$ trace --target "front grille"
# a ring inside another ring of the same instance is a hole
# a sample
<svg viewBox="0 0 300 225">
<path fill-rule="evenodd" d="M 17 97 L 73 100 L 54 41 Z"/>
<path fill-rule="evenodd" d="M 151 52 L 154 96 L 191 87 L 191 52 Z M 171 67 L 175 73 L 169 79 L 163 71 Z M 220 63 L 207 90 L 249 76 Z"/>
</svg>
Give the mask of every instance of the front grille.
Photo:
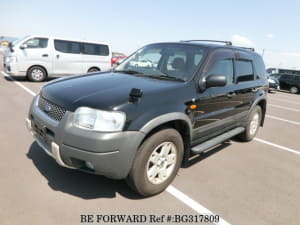
<svg viewBox="0 0 300 225">
<path fill-rule="evenodd" d="M 40 95 L 38 103 L 38 107 L 50 117 L 58 121 L 60 121 L 64 115 L 66 111 L 66 110 L 59 106 L 49 101 L 41 96 Z"/>
</svg>

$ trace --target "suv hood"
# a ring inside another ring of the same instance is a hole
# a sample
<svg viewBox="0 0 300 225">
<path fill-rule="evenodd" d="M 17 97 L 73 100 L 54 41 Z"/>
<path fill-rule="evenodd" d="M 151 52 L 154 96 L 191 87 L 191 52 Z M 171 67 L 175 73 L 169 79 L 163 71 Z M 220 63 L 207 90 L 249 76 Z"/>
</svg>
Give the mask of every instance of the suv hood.
<svg viewBox="0 0 300 225">
<path fill-rule="evenodd" d="M 183 85 L 183 83 L 174 81 L 164 80 L 132 75 L 121 73 L 106 72 L 106 73 L 91 74 L 67 78 L 55 81 L 44 86 L 41 92 L 42 96 L 52 102 L 61 106 L 70 111 L 75 111 L 77 107 L 84 106 L 100 109 L 111 110 L 115 107 L 128 102 L 129 98 L 129 94 L 132 88 L 137 88 L 143 90 L 143 95 L 141 99 L 153 92 L 160 92 L 167 89 L 172 89 Z"/>
</svg>

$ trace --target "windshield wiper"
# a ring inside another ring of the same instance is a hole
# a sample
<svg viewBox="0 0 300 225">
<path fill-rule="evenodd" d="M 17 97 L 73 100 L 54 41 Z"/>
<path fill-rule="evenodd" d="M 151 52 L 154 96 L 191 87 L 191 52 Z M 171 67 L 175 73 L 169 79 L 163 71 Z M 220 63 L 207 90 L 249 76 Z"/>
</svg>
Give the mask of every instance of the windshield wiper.
<svg viewBox="0 0 300 225">
<path fill-rule="evenodd" d="M 161 79 L 165 79 L 179 81 L 185 81 L 184 79 L 172 76 L 165 74 L 158 74 L 156 75 L 149 75 L 149 77 L 151 77 Z"/>
<path fill-rule="evenodd" d="M 116 70 L 113 72 L 120 72 L 128 74 L 139 75 L 145 75 L 143 73 L 133 70 Z"/>
</svg>

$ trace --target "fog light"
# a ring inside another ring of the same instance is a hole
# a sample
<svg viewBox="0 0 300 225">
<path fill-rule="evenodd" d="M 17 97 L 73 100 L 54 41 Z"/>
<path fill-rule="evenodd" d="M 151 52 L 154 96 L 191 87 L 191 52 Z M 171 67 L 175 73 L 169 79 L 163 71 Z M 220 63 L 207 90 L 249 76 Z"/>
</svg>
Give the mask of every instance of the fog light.
<svg viewBox="0 0 300 225">
<path fill-rule="evenodd" d="M 91 162 L 87 162 L 86 160 L 85 164 L 87 168 L 88 167 L 90 169 L 94 170 L 94 167 L 92 163 Z"/>
</svg>

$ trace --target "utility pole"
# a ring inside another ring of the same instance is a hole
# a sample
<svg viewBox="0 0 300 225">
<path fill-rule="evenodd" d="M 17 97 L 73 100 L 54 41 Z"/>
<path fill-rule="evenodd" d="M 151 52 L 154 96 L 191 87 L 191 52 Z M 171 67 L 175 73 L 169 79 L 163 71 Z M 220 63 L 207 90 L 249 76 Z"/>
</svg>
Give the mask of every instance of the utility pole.
<svg viewBox="0 0 300 225">
<path fill-rule="evenodd" d="M 264 57 L 265 49 L 263 49 L 262 52 L 262 59 Z"/>
</svg>

